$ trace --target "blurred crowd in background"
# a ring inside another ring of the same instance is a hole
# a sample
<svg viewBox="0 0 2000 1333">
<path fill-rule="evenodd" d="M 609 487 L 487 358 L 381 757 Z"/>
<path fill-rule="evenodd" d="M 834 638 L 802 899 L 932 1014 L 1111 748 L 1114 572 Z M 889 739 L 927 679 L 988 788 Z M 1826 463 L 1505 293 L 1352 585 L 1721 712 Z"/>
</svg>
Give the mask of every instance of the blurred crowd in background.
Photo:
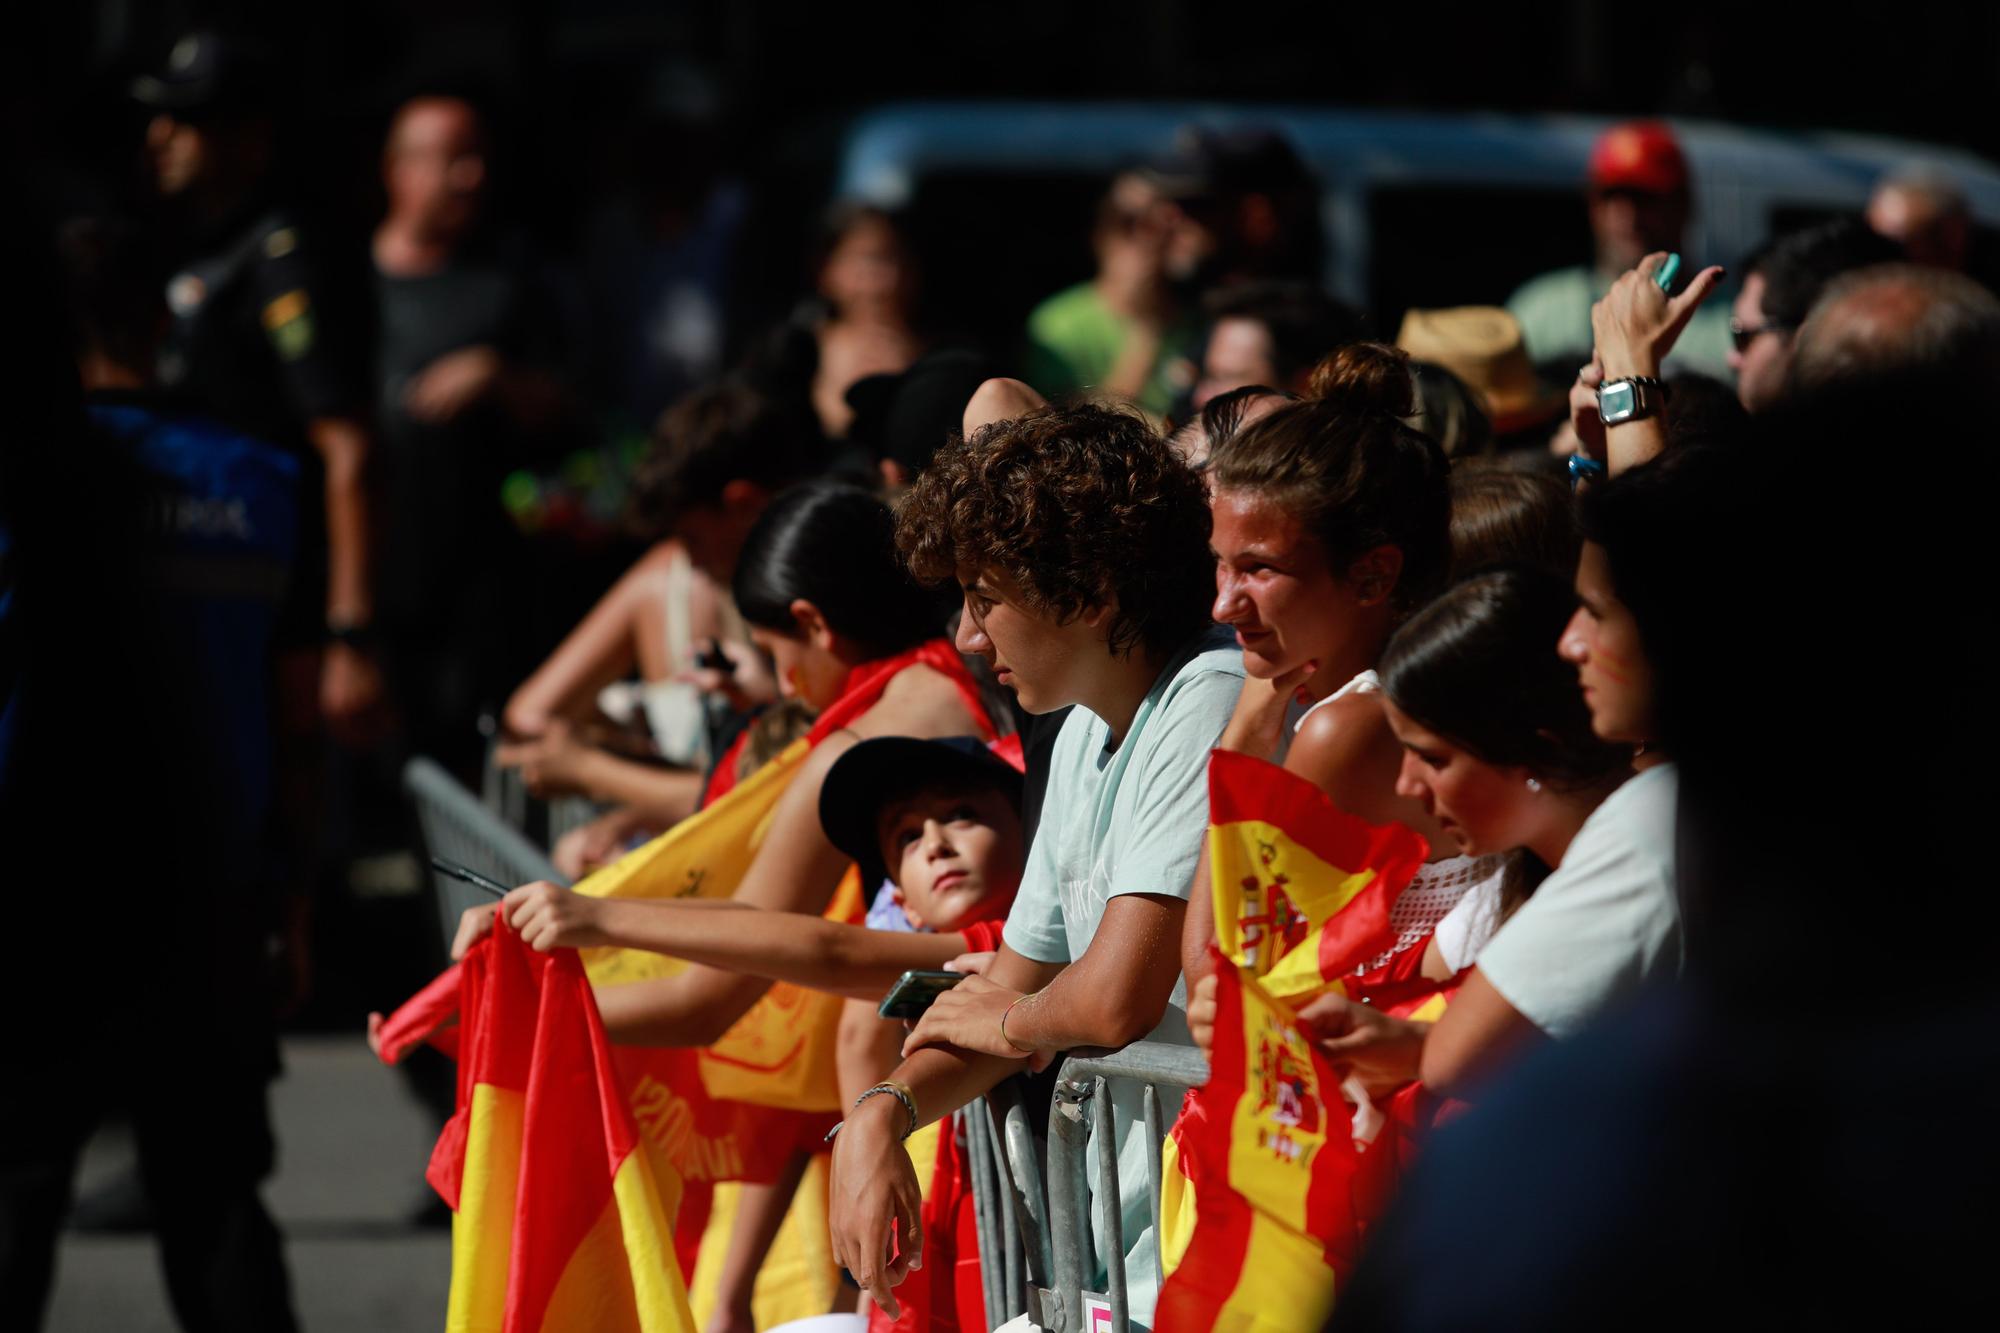
<svg viewBox="0 0 2000 1333">
<path fill-rule="evenodd" d="M 0 624 L 63 652 L 11 674 L 0 783 L 47 800 L 51 753 L 90 809 L 34 816 L 56 845 L 9 843 L 20 867 L 76 886 L 36 945 L 76 941 L 95 872 L 154 876 L 157 891 L 92 932 L 94 967 L 117 970 L 51 1040 L 45 1068 L 75 1073 L 79 1030 L 141 1047 L 204 1032 L 204 1078 L 239 1089 L 237 1119 L 162 1129 L 253 1184 L 271 1149 L 257 1106 L 274 1065 L 273 1021 L 344 1027 L 416 987 L 442 955 L 398 774 L 411 755 L 433 756 L 475 789 L 511 773 L 536 797 L 587 803 L 551 840 L 556 866 L 578 876 L 692 813 L 742 730 L 802 728 L 798 691 L 756 646 L 730 595 L 738 554 L 767 504 L 791 485 L 831 474 L 897 496 L 995 394 L 994 421 L 1039 402 L 1110 401 L 1137 412 L 1190 464 L 1284 404 L 1320 395 L 1312 374 L 1336 348 L 1372 339 L 1406 353 L 1415 391 L 1407 423 L 1437 442 L 1459 488 L 1560 486 L 1603 445 L 1586 437 L 1603 368 L 1592 308 L 1651 254 L 1682 251 L 1703 201 L 1676 129 L 1660 118 L 1606 124 L 1572 185 L 1562 267 L 1523 266 L 1505 218 L 1457 218 L 1485 285 L 1433 306 L 1391 310 L 1332 296 L 1323 182 L 1283 130 L 1248 117 L 1193 121 L 1054 204 L 1027 183 L 964 197 L 1056 280 L 975 306 L 947 299 L 1002 264 L 952 233 L 950 215 L 826 197 L 826 137 L 774 162 L 746 150 L 787 92 L 778 78 L 740 115 L 699 65 L 661 62 L 634 109 L 579 101 L 552 143 L 539 103 L 470 73 L 411 78 L 331 125 L 297 84 L 298 45 L 213 28 L 105 48 L 92 110 L 63 142 L 39 145 L 30 200 L 7 221 L 28 355 L 13 368 L 1 595 L 57 562 L 66 605 Z M 1727 440 L 1788 398 L 1801 326 L 1843 274 L 1899 264 L 1881 326 L 1943 345 L 1989 314 L 1993 213 L 1940 152 L 1884 168 L 1858 208 L 1817 207 L 1743 255 L 1688 254 L 1684 279 L 1717 262 L 1729 271 L 1679 330 L 1663 369 L 1678 439 Z M 63 1105 L 16 1109 L 20 1136 L 76 1143 L 99 1112 L 134 1108 L 96 1072 L 34 1081 L 73 1089 Z M 1867 607 L 1849 665 L 1861 710 L 1871 681 L 1907 670 L 1910 625 Z M 1884 463 L 1957 485 L 1950 447 L 1932 439 Z M 55 1217 L 69 1189 L 59 1152 L 26 1188 Z M 146 568 L 168 592 L 146 608 L 117 591 L 127 569 Z M 161 1176 L 143 1199 L 98 1200 L 115 1226 L 176 1190 Z M 1882 340 L 1859 336 L 1817 373 L 1864 368 Z M 231 1243 L 269 1253 L 276 1234 L 247 1212 Z M 1701 112 L 1703 75 L 1653 99 Z M 152 517 L 142 535 L 119 527 L 134 492 Z M 1783 674 L 1789 648 L 1772 644 L 1749 674 Z M 448 1110 L 448 1071 L 412 1074 Z"/>
</svg>

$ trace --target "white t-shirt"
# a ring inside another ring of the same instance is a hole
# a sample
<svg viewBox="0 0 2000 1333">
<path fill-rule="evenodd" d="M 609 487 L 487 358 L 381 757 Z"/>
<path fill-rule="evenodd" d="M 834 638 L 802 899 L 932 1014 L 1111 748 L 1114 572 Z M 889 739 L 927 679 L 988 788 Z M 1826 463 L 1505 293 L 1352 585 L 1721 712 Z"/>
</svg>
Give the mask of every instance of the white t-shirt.
<svg viewBox="0 0 2000 1333">
<path fill-rule="evenodd" d="M 1074 962 L 1090 946 L 1111 897 L 1135 893 L 1188 898 L 1208 826 L 1207 759 L 1234 710 L 1243 682 L 1241 654 L 1229 629 L 1217 627 L 1189 642 L 1162 670 L 1115 751 L 1105 749 L 1110 730 L 1102 720 L 1081 706 L 1071 711 L 1053 749 L 1042 815 L 1019 891 L 1004 927 L 1004 940 L 1016 953 L 1041 962 Z M 1136 1084 L 1113 1084 L 1113 1124 L 1118 1146 L 1116 1171 L 1131 1318 L 1140 1327 L 1151 1325 L 1157 1282 L 1150 1188 L 1149 1143 Z M 1165 1013 L 1147 1040 L 1192 1044 L 1185 1018 L 1185 978 L 1179 978 Z M 1105 1190 L 1092 1149 L 1087 1157 L 1093 1196 Z M 1097 1281 L 1117 1256 L 1099 1255 Z"/>
<path fill-rule="evenodd" d="M 1678 776 L 1673 765 L 1662 762 L 1637 774 L 1606 799 L 1589 817 L 1566 851 L 1561 864 L 1477 954 L 1478 970 L 1514 1008 L 1553 1038 L 1571 1037 L 1597 1015 L 1656 977 L 1676 974 L 1684 963 L 1680 915 L 1675 888 L 1675 821 Z"/>
</svg>

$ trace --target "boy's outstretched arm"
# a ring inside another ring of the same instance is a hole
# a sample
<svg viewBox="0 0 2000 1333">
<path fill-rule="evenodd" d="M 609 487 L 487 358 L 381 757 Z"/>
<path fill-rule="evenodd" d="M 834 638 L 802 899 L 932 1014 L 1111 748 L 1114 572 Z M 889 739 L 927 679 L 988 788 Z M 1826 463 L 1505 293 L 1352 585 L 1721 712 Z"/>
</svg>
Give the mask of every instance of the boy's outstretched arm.
<svg viewBox="0 0 2000 1333">
<path fill-rule="evenodd" d="M 703 965 L 789 983 L 854 998 L 879 1000 L 906 970 L 934 970 L 964 951 L 966 936 L 955 932 L 925 934 L 875 930 L 800 913 L 761 909 L 738 902 L 696 902 L 593 898 L 544 881 L 514 889 L 499 907 L 528 944 L 543 951 L 559 947 L 624 947 L 656 952 Z"/>
</svg>

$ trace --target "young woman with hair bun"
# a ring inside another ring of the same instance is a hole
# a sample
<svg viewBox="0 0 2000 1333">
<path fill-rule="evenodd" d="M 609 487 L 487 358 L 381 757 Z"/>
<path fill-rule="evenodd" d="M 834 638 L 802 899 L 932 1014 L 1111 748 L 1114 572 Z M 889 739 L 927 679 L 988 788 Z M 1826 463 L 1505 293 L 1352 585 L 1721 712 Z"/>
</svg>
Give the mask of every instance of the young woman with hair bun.
<svg viewBox="0 0 2000 1333">
<path fill-rule="evenodd" d="M 1314 371 L 1309 399 L 1280 407 L 1218 444 L 1209 462 L 1217 593 L 1211 614 L 1236 632 L 1248 679 L 1221 747 L 1277 761 L 1322 789 L 1342 809 L 1374 824 L 1400 822 L 1427 836 L 1436 854 L 1394 906 L 1399 950 L 1421 945 L 1467 892 L 1504 874 L 1504 857 L 1462 857 L 1423 804 L 1397 793 L 1401 747 L 1388 725 L 1375 669 L 1395 627 L 1440 585 L 1450 559 L 1448 465 L 1437 443 L 1404 423 L 1414 406 L 1414 388 L 1405 355 L 1379 343 L 1341 347 Z M 1203 867 L 1183 934 L 1183 965 L 1191 981 L 1206 974 L 1214 920 Z M 1440 981 L 1459 970 L 1452 960 L 1429 959 L 1429 970 Z"/>
</svg>

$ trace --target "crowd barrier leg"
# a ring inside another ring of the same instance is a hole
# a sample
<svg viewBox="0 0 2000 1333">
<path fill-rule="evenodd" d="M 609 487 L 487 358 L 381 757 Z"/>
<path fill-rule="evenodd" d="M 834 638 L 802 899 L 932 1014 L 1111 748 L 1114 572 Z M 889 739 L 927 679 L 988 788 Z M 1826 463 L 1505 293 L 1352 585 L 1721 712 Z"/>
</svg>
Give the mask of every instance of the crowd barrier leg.
<svg viewBox="0 0 2000 1333">
<path fill-rule="evenodd" d="M 1129 1333 L 1131 1326 L 1130 1292 L 1122 1260 L 1126 1244 L 1117 1175 L 1118 1148 L 1112 1089 L 1119 1084 L 1138 1085 L 1140 1126 L 1148 1147 L 1147 1191 L 1154 1237 L 1154 1278 L 1163 1281 L 1159 1241 L 1163 1187 L 1161 1155 L 1167 1126 L 1167 1100 L 1207 1081 L 1207 1064 L 1192 1047 L 1144 1042 L 1111 1052 L 1081 1052 L 1066 1058 L 1059 1072 L 1046 1147 L 1046 1225 L 1029 1232 L 1045 1237 L 1049 1253 L 1039 1268 L 1053 1283 L 1031 1274 L 1031 1306 L 1039 1322 L 1053 1333 L 1083 1333 L 1085 1296 L 1108 1303 L 1113 1333 Z M 1022 1115 L 1017 1143 L 1009 1123 L 1008 1159 L 1017 1173 L 1035 1158 L 1035 1142 Z M 1084 1284 L 1100 1253 L 1107 1257 L 1106 1293 L 1087 1292 Z M 1086 1160 L 1094 1160 L 1103 1188 L 1094 1201 L 1100 1215 L 1092 1219 Z"/>
<path fill-rule="evenodd" d="M 1118 1178 L 1118 1147 L 1112 1101 L 1108 1081 L 1099 1076 L 1091 1081 L 1089 1099 L 1092 1112 L 1092 1142 L 1099 1180 L 1103 1183 L 1098 1195 L 1101 1219 L 1093 1250 L 1106 1258 L 1107 1297 L 1111 1306 L 1112 1333 L 1129 1333 L 1130 1298 L 1123 1258 L 1126 1249 L 1123 1231 L 1122 1202 Z"/>
<path fill-rule="evenodd" d="M 1053 1302 L 1045 1302 L 1045 1322 L 1053 1333 L 1079 1333 L 1082 1328 L 1082 1300 L 1090 1232 L 1087 1220 L 1085 1154 L 1088 1135 L 1082 1102 L 1089 1085 L 1062 1078 L 1058 1083 L 1049 1123 L 1048 1150 L 1048 1196 L 1053 1246 L 1055 1290 Z"/>
<path fill-rule="evenodd" d="M 989 1330 L 1003 1324 L 1009 1316 L 1002 1312 L 1012 1278 L 1010 1257 L 1006 1251 L 1008 1229 L 1002 1226 L 998 1218 L 1002 1183 L 984 1103 L 976 1102 L 954 1114 L 953 1129 L 963 1132 L 970 1166 L 985 1317 Z"/>
</svg>

